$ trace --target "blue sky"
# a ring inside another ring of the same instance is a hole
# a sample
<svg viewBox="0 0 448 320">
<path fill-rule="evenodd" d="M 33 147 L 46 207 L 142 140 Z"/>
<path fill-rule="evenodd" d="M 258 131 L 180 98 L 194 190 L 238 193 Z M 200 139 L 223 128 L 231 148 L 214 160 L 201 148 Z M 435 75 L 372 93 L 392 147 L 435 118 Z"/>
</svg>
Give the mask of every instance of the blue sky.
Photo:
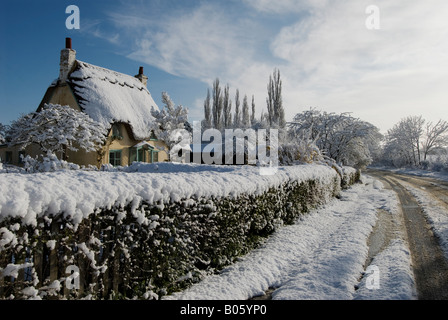
<svg viewBox="0 0 448 320">
<path fill-rule="evenodd" d="M 255 96 L 257 116 L 265 109 L 266 85 L 275 67 L 281 70 L 283 84 L 283 96 L 287 122 L 300 111 L 313 107 L 330 112 L 348 112 L 379 127 L 383 133 L 406 115 L 421 115 L 428 120 L 448 119 L 448 22 L 448 2 L 444 0 L 410 1 L 406 0 L 313 0 L 229 0 L 225 1 L 185 0 L 82 1 L 16 0 L 1 2 L 0 18 L 0 123 L 7 124 L 21 114 L 35 110 L 50 83 L 58 76 L 60 50 L 65 46 L 65 37 L 71 37 L 78 59 L 127 74 L 136 75 L 139 66 L 144 66 L 145 74 L 149 76 L 149 89 L 159 106 L 162 91 L 167 91 L 175 102 L 190 108 L 190 120 L 200 120 L 203 116 L 203 101 L 215 78 L 219 77 L 222 84 L 229 84 L 233 96 L 237 87 L 242 95 Z M 80 30 L 68 30 L 64 24 L 68 16 L 64 10 L 72 3 L 80 8 Z M 369 30 L 364 23 L 369 16 L 365 10 L 370 4 L 379 8 L 380 30 Z"/>
</svg>

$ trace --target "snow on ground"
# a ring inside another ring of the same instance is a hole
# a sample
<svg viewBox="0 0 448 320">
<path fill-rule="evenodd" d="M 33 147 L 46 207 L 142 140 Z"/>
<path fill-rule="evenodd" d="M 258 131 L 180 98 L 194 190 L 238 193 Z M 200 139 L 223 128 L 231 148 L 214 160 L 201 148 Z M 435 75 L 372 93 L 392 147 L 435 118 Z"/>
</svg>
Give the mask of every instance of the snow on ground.
<svg viewBox="0 0 448 320">
<path fill-rule="evenodd" d="M 304 299 L 415 299 L 415 287 L 411 264 L 410 252 L 406 242 L 397 239 L 375 257 L 372 263 L 378 268 L 379 273 L 369 273 L 362 278 L 368 251 L 367 240 L 376 222 L 378 209 L 386 210 L 393 215 L 399 214 L 397 197 L 393 191 L 384 189 L 380 182 L 364 175 L 362 184 L 358 184 L 342 193 L 340 199 L 334 199 L 320 209 L 315 210 L 299 219 L 296 224 L 284 227 L 267 239 L 264 244 L 218 274 L 206 277 L 203 281 L 182 292 L 172 294 L 164 299 L 221 300 L 233 299 L 242 300 L 263 294 L 270 287 L 278 288 L 273 292 L 273 299 L 299 300 Z"/>
<path fill-rule="evenodd" d="M 342 193 L 340 199 L 333 199 L 326 205 L 300 218 L 296 224 L 284 227 L 267 239 L 264 244 L 218 274 L 210 276 L 185 291 L 166 297 L 166 299 L 245 299 L 262 294 L 270 287 L 278 288 L 273 294 L 273 299 L 411 299 L 416 296 L 408 246 L 405 242 L 397 239 L 375 257 L 372 263 L 379 269 L 379 289 L 372 289 L 370 285 L 374 273 L 363 276 L 368 251 L 367 240 L 377 220 L 378 209 L 387 210 L 393 217 L 399 214 L 398 199 L 393 191 L 384 189 L 380 182 L 364 175 L 362 184 L 357 184 Z M 93 212 L 95 208 L 122 205 L 144 200 L 152 203 L 169 201 L 194 196 L 231 196 L 243 193 L 257 194 L 291 179 L 300 181 L 313 178 L 328 182 L 335 177 L 335 171 L 327 166 L 317 165 L 305 165 L 297 167 L 280 167 L 277 173 L 271 176 L 261 176 L 256 167 L 241 166 L 237 167 L 228 166 L 184 165 L 169 164 L 137 165 L 116 172 L 65 171 L 37 174 L 7 173 L 0 176 L 0 220 L 10 216 L 20 216 L 25 223 L 35 224 L 37 215 L 64 212 L 71 215 L 74 222 L 80 221 Z"/>
<path fill-rule="evenodd" d="M 435 233 L 439 239 L 445 255 L 448 259 L 448 219 L 447 210 L 440 204 L 426 191 L 414 187 L 410 184 L 400 179 L 400 184 L 403 184 L 412 195 L 416 197 Z M 424 170 L 407 168 L 395 169 L 384 167 L 374 167 L 377 169 L 390 171 L 395 173 L 411 175 L 415 176 L 432 178 L 444 181 L 448 181 L 448 173 L 428 171 Z"/>
<path fill-rule="evenodd" d="M 363 277 L 359 285 L 359 288 L 354 295 L 354 299 L 361 300 L 412 300 L 417 299 L 417 295 L 413 273 L 410 266 L 411 260 L 408 244 L 401 239 L 396 239 L 391 241 L 390 245 L 373 259 L 371 266 L 378 266 L 379 288 L 373 289 L 375 283 L 368 285 L 369 277 Z"/>
<path fill-rule="evenodd" d="M 414 187 L 408 183 L 400 181 L 407 189 L 418 201 L 425 215 L 435 234 L 438 238 L 440 242 L 441 247 L 448 260 L 448 216 L 446 207 L 444 207 L 426 191 Z"/>
<path fill-rule="evenodd" d="M 373 169 L 384 170 L 389 171 L 394 173 L 411 175 L 415 176 L 432 178 L 441 180 L 446 181 L 448 181 L 448 172 L 443 172 L 431 171 L 414 168 L 395 168 L 380 166 L 372 166 Z"/>
</svg>

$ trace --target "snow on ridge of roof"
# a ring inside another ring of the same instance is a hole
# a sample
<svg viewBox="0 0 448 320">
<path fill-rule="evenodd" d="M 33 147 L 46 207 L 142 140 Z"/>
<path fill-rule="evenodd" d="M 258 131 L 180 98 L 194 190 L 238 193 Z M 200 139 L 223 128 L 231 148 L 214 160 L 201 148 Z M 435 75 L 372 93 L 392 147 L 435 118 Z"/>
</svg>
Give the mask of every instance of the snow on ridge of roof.
<svg viewBox="0 0 448 320">
<path fill-rule="evenodd" d="M 109 129 L 112 123 L 117 122 L 129 123 L 136 139 L 143 140 L 150 137 L 155 124 L 154 118 L 151 114 L 151 107 L 158 108 L 146 86 L 134 77 L 90 64 L 77 60 L 77 65 L 74 71 L 70 75 L 68 81 L 71 85 L 78 100 L 80 107 L 93 119 L 101 123 Z"/>
<path fill-rule="evenodd" d="M 148 146 L 150 149 L 154 149 L 154 146 L 153 146 L 146 141 L 143 141 L 133 146 L 135 148 L 139 148 L 144 146 Z"/>
</svg>

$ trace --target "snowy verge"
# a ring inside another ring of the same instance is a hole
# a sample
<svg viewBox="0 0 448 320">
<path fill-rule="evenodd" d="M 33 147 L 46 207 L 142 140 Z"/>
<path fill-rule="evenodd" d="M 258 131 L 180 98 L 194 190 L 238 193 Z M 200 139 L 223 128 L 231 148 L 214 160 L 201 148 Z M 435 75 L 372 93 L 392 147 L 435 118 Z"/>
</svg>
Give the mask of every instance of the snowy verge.
<svg viewBox="0 0 448 320">
<path fill-rule="evenodd" d="M 393 239 L 388 247 L 378 254 L 373 260 L 370 266 L 372 268 L 367 268 L 366 273 L 359 284 L 358 289 L 352 297 L 357 300 L 413 300 L 417 298 L 414 276 L 411 267 L 411 258 L 410 251 L 407 244 L 401 239 Z"/>
<path fill-rule="evenodd" d="M 363 176 L 363 185 L 358 184 L 341 193 L 340 199 L 334 199 L 324 206 L 297 220 L 295 224 L 283 227 L 269 237 L 263 245 L 224 270 L 218 275 L 209 276 L 199 283 L 186 290 L 163 298 L 168 299 L 215 300 L 242 300 L 261 295 L 270 287 L 278 288 L 273 292 L 273 299 L 299 300 L 304 299 L 414 299 L 414 285 L 409 253 L 406 243 L 398 240 L 393 242 L 375 258 L 374 262 L 380 270 L 380 290 L 366 288 L 367 277 L 361 279 L 368 252 L 367 240 L 376 222 L 378 209 L 385 210 L 394 215 L 398 214 L 398 202 L 394 192 L 383 188 L 382 184 L 377 180 Z"/>
</svg>

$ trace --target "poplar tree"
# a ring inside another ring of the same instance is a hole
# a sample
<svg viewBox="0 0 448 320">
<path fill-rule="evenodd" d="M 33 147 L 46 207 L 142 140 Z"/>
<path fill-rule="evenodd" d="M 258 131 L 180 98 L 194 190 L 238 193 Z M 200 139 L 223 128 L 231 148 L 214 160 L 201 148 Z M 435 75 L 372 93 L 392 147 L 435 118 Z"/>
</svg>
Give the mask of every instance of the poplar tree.
<svg viewBox="0 0 448 320">
<path fill-rule="evenodd" d="M 243 99 L 242 116 L 242 124 L 244 128 L 246 128 L 250 127 L 250 119 L 248 102 L 247 95 L 245 95 Z"/>
<path fill-rule="evenodd" d="M 220 86 L 220 82 L 218 78 L 217 77 L 213 84 L 213 105 L 212 109 L 213 113 L 213 125 L 215 129 L 221 130 L 223 127 L 223 102 L 222 91 Z"/>
<path fill-rule="evenodd" d="M 271 76 L 270 75 L 269 82 L 267 88 L 268 92 L 268 96 L 266 100 L 267 104 L 268 114 L 268 121 L 270 126 L 284 128 L 286 124 L 284 110 L 282 100 L 282 82 L 280 76 L 280 71 L 276 68 Z"/>
<path fill-rule="evenodd" d="M 224 117 L 223 122 L 224 128 L 231 128 L 232 124 L 232 113 L 231 115 L 232 101 L 230 100 L 229 89 L 229 85 L 227 85 L 224 89 L 223 108 L 223 115 Z"/>
<path fill-rule="evenodd" d="M 211 90 L 207 89 L 207 96 L 204 102 L 204 112 L 205 118 L 203 123 L 204 129 L 208 129 L 212 127 L 212 122 L 211 103 L 210 91 Z"/>
<path fill-rule="evenodd" d="M 254 95 L 252 95 L 252 104 L 251 102 L 252 110 L 251 117 L 250 122 L 251 120 L 251 125 L 252 127 L 255 123 L 255 106 Z"/>
<path fill-rule="evenodd" d="M 241 125 L 241 121 L 240 104 L 239 91 L 237 88 L 235 96 L 235 111 L 234 122 L 234 126 L 235 128 L 239 128 Z"/>
</svg>

